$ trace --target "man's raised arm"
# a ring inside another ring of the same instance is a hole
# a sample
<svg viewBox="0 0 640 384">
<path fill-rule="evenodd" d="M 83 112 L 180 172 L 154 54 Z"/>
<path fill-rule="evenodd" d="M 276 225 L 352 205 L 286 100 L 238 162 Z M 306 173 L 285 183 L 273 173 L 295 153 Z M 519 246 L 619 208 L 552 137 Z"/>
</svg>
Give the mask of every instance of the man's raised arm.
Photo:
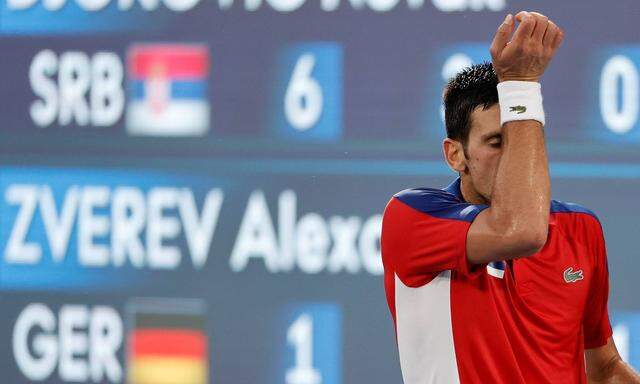
<svg viewBox="0 0 640 384">
<path fill-rule="evenodd" d="M 522 257 L 534 254 L 546 244 L 550 204 L 550 183 L 547 158 L 544 141 L 542 104 L 539 81 L 549 63 L 562 42 L 564 32 L 545 16 L 537 13 L 521 12 L 516 17 L 520 24 L 515 32 L 515 20 L 510 14 L 498 30 L 491 47 L 493 65 L 500 83 L 498 87 L 501 113 L 502 135 L 502 153 L 495 177 L 491 199 L 491 206 L 476 217 L 467 234 L 467 259 L 474 264 Z"/>
</svg>

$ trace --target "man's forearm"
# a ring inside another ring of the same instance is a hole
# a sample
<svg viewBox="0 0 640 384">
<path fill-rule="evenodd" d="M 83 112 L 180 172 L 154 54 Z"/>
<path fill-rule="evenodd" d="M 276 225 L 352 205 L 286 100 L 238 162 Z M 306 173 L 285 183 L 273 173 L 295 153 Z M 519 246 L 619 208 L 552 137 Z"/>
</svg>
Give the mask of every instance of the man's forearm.
<svg viewBox="0 0 640 384">
<path fill-rule="evenodd" d="M 498 221 L 503 221 L 509 224 L 510 230 L 518 231 L 530 229 L 539 234 L 546 240 L 546 234 L 548 223 L 550 200 L 550 182 L 547 157 L 542 126 L 539 122 L 531 120 L 508 122 L 503 129 L 503 152 L 495 178 L 494 193 L 492 204 Z M 499 216 L 504 215 L 504 219 Z"/>
<path fill-rule="evenodd" d="M 498 79 L 501 83 L 498 87 L 501 111 L 501 123 L 505 122 L 502 135 L 502 154 L 495 177 L 491 203 L 491 221 L 505 236 L 523 234 L 528 243 L 541 247 L 546 242 L 548 226 L 550 199 L 550 185 L 547 156 L 544 142 L 542 102 L 539 95 L 538 82 L 562 40 L 562 31 L 544 16 L 536 13 L 520 12 L 516 18 L 522 23 L 509 43 L 509 37 L 513 30 L 513 18 L 508 17 L 499 29 L 490 50 Z M 527 104 L 533 119 L 515 118 L 514 113 L 521 114 L 527 112 Z M 538 115 L 534 112 L 542 113 L 542 120 L 533 118 Z M 529 254 L 538 249 L 528 249 Z"/>
</svg>

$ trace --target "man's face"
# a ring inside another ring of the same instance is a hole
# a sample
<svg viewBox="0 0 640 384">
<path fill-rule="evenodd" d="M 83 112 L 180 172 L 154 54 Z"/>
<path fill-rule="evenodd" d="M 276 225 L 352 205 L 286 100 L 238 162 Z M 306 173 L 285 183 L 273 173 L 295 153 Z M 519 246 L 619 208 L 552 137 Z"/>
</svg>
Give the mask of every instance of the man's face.
<svg viewBox="0 0 640 384">
<path fill-rule="evenodd" d="M 490 203 L 494 179 L 497 169 L 502 151 L 502 133 L 500 125 L 500 114 L 499 105 L 497 103 L 484 111 L 481 105 L 471 113 L 470 130 L 467 145 L 466 155 L 467 172 L 467 182 L 470 182 L 471 187 L 488 202 Z"/>
</svg>

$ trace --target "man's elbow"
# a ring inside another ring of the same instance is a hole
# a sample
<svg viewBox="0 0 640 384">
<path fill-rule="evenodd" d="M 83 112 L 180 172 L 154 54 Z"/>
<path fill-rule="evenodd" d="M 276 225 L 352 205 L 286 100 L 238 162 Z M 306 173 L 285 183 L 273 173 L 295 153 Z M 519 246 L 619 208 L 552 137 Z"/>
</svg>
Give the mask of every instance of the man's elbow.
<svg viewBox="0 0 640 384">
<path fill-rule="evenodd" d="M 528 228 L 520 233 L 517 238 L 517 246 L 520 257 L 527 257 L 535 254 L 539 252 L 545 245 L 547 241 L 548 232 L 548 228 L 540 229 L 532 228 Z"/>
</svg>

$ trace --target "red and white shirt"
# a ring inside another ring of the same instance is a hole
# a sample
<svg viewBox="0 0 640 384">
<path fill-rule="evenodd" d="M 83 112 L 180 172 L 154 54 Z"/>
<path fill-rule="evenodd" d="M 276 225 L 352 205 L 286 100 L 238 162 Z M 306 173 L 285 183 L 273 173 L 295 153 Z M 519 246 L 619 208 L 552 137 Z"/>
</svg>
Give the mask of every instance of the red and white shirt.
<svg viewBox="0 0 640 384">
<path fill-rule="evenodd" d="M 444 189 L 413 189 L 400 192 L 389 201 L 384 214 L 381 239 L 386 296 L 395 325 L 402 374 L 405 384 L 450 383 L 586 383 L 584 350 L 605 345 L 612 332 L 607 311 L 608 289 L 608 274 L 605 244 L 600 223 L 592 212 L 575 204 L 552 201 L 547 242 L 540 252 L 527 258 L 495 262 L 486 265 L 471 265 L 466 257 L 466 236 L 473 220 L 487 206 L 467 204 L 460 193 L 460 178 Z"/>
</svg>

